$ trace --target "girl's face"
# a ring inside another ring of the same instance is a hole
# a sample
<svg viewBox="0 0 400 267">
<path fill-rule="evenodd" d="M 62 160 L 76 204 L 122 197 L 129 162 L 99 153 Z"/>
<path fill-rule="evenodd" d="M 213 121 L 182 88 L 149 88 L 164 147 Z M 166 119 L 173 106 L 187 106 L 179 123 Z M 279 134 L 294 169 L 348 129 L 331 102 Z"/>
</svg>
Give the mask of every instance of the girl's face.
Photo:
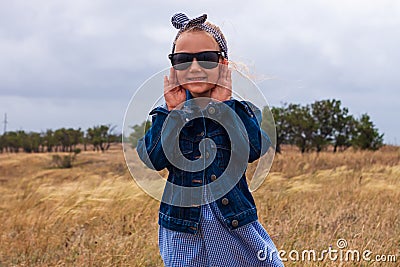
<svg viewBox="0 0 400 267">
<path fill-rule="evenodd" d="M 198 63 L 196 58 L 194 58 L 192 64 L 185 70 L 176 70 L 178 83 L 181 85 L 191 93 L 193 97 L 210 97 L 211 89 L 215 87 L 219 77 L 219 66 L 212 69 L 206 69 L 201 67 Z M 219 46 L 212 36 L 203 31 L 192 31 L 190 32 L 185 32 L 180 35 L 176 42 L 174 53 L 195 53 L 207 51 L 220 51 Z"/>
</svg>

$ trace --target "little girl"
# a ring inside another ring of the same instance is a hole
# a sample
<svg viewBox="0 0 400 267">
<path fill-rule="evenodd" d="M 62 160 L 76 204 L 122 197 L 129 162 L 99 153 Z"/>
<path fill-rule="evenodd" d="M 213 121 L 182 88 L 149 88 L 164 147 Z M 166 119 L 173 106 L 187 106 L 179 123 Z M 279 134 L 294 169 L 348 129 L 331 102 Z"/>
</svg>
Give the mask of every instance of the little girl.
<svg viewBox="0 0 400 267">
<path fill-rule="evenodd" d="M 248 102 L 238 101 L 232 98 L 232 89 L 231 72 L 228 68 L 228 50 L 225 38 L 218 27 L 206 21 L 207 14 L 191 20 L 185 15 L 180 13 L 172 17 L 172 25 L 179 30 L 174 42 L 172 52 L 169 56 L 172 65 L 169 76 L 164 78 L 164 96 L 166 104 L 153 110 L 152 126 L 138 143 L 137 150 L 140 157 L 147 166 L 156 170 L 169 169 L 168 182 L 182 188 L 193 188 L 215 184 L 222 181 L 227 186 L 221 197 L 221 190 L 202 190 L 200 194 L 191 193 L 193 200 L 192 205 L 182 204 L 183 195 L 172 189 L 165 189 L 159 212 L 159 248 L 165 266 L 222 266 L 226 267 L 283 266 L 275 246 L 266 231 L 259 222 L 254 201 L 248 188 L 244 171 L 234 167 L 255 161 L 267 151 L 270 144 L 269 138 L 260 128 L 260 112 Z M 204 168 L 186 168 L 176 163 L 186 161 L 203 163 Z M 227 135 L 234 131 L 239 138 L 231 138 Z M 168 136 L 178 135 L 178 143 Z M 236 154 L 236 164 L 230 163 Z M 226 175 L 239 178 L 226 179 Z M 183 122 L 183 127 L 178 127 L 179 122 Z M 199 197 L 204 200 L 198 205 Z M 224 107 L 233 113 L 229 114 Z M 199 113 L 203 116 L 192 116 Z M 217 122 L 225 119 L 225 123 Z M 213 140 L 207 143 L 205 139 Z M 230 168 L 231 172 L 224 172 Z M 175 159 L 181 157 L 181 161 Z"/>
</svg>

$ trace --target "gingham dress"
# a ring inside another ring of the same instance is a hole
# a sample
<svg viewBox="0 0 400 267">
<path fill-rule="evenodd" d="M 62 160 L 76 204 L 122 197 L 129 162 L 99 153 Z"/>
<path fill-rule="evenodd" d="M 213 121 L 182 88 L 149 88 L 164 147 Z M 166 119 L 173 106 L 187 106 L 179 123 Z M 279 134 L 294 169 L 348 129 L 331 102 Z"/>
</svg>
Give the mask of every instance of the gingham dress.
<svg viewBox="0 0 400 267">
<path fill-rule="evenodd" d="M 201 206 L 201 215 L 199 232 L 195 235 L 187 233 L 172 231 L 159 225 L 159 246 L 162 259 L 167 267 L 201 267 L 205 266 L 220 267 L 233 267 L 284 266 L 278 256 L 277 250 L 270 237 L 258 220 L 233 230 L 231 230 L 224 225 L 223 218 L 215 202 Z M 259 253 L 260 249 L 264 252 Z"/>
</svg>

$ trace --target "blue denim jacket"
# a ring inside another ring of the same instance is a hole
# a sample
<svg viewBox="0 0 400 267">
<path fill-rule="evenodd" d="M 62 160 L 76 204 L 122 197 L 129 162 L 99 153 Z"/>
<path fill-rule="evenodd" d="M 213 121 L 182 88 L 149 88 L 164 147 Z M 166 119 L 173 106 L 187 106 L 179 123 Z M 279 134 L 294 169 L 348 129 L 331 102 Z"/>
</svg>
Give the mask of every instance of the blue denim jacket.
<svg viewBox="0 0 400 267">
<path fill-rule="evenodd" d="M 174 184 L 187 187 L 201 186 L 212 182 L 219 178 L 226 168 L 231 157 L 231 145 L 229 137 L 225 129 L 218 123 L 208 117 L 188 119 L 188 113 L 183 110 L 177 110 L 169 111 L 162 107 L 157 107 L 149 113 L 152 117 L 152 125 L 143 138 L 138 141 L 137 150 L 139 157 L 147 166 L 156 170 L 167 168 L 169 172 L 168 181 Z M 221 105 L 226 105 L 234 111 L 242 121 L 247 133 L 246 144 L 249 148 L 247 162 L 252 162 L 256 160 L 267 151 L 271 143 L 269 138 L 265 132 L 261 130 L 259 123 L 261 123 L 261 111 L 250 103 L 233 99 L 222 103 L 210 103 L 202 112 L 215 114 L 222 113 Z M 224 222 L 229 229 L 234 229 L 257 220 L 257 212 L 253 197 L 249 191 L 246 180 L 244 171 L 239 181 L 226 195 L 215 201 L 224 218 Z M 179 148 L 175 147 L 171 148 L 170 144 L 164 145 L 164 149 L 179 149 L 185 158 L 192 161 L 201 157 L 199 142 L 205 138 L 211 138 L 216 144 L 216 155 L 212 163 L 203 170 L 192 172 L 184 171 L 171 164 L 166 156 L 161 143 L 163 139 L 161 135 L 162 129 L 169 128 L 170 132 L 164 130 L 162 134 L 174 134 L 174 121 L 185 120 L 184 126 L 179 134 Z M 186 207 L 176 206 L 161 202 L 159 213 L 159 224 L 170 230 L 196 234 L 199 228 L 201 206 Z M 164 123 L 169 114 L 168 122 L 171 126 L 163 128 Z M 189 92 L 187 99 L 191 98 Z"/>
</svg>

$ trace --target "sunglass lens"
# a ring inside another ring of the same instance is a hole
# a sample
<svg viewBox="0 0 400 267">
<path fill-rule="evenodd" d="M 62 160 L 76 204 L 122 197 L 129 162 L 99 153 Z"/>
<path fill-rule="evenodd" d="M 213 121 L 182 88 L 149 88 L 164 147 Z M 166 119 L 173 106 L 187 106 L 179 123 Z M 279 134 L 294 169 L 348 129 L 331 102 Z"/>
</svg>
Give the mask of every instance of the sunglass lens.
<svg viewBox="0 0 400 267">
<path fill-rule="evenodd" d="M 196 58 L 197 58 L 198 61 L 203 61 L 218 62 L 219 58 L 219 55 L 215 52 L 211 51 L 205 51 L 207 52 L 202 52 L 198 54 Z"/>
<path fill-rule="evenodd" d="M 210 69 L 215 68 L 218 64 L 219 59 L 219 55 L 215 52 L 211 51 L 207 51 L 205 52 L 199 53 L 196 58 L 199 62 L 200 66 L 206 69 Z"/>
<path fill-rule="evenodd" d="M 207 69 L 212 69 L 216 67 L 217 67 L 218 63 L 217 62 L 203 61 L 198 61 L 199 64 L 202 68 Z"/>
<path fill-rule="evenodd" d="M 183 53 L 181 54 L 174 54 L 172 59 L 172 63 L 175 69 L 180 70 L 184 70 L 188 68 L 191 64 L 193 60 L 193 56 L 189 54 L 185 54 Z"/>
<path fill-rule="evenodd" d="M 174 64 L 173 66 L 175 70 L 184 70 L 188 69 L 191 64 L 193 63 L 191 62 L 188 62 L 184 63 Z"/>
</svg>

